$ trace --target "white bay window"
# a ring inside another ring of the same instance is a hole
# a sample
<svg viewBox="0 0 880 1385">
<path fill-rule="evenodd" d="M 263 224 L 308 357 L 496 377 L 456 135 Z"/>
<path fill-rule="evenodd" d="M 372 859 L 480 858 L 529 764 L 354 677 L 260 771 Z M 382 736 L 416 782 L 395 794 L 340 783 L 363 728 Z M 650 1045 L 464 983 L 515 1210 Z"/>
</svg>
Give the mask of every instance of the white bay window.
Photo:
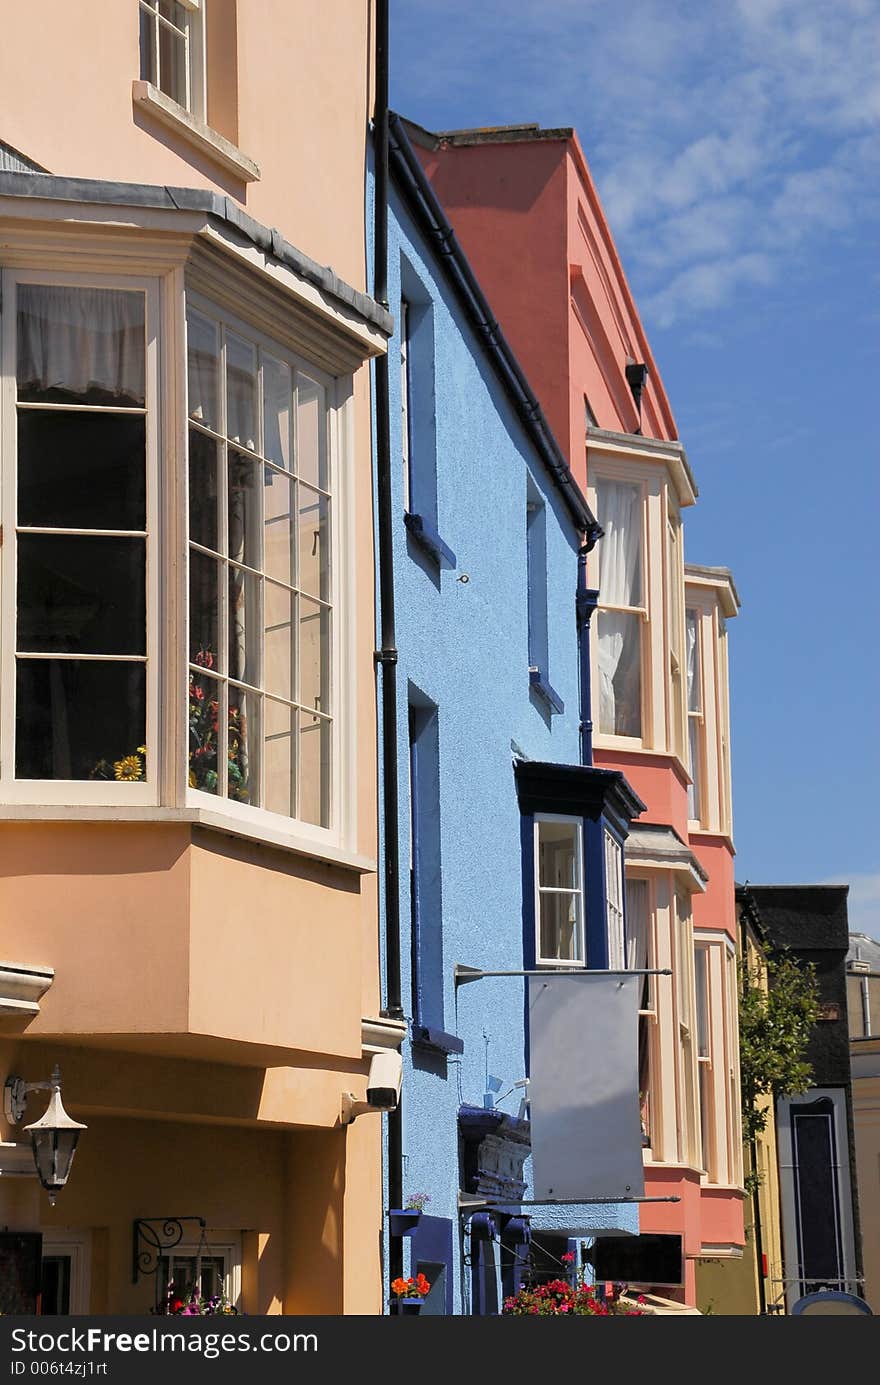
<svg viewBox="0 0 880 1385">
<path fill-rule="evenodd" d="M 600 592 L 591 641 L 596 748 L 661 752 L 675 757 L 686 767 L 684 569 L 681 509 L 695 502 L 694 484 L 679 444 L 615 434 L 587 427 L 588 499 L 604 532 L 589 557 L 590 583 Z"/>
<path fill-rule="evenodd" d="M 156 614 L 151 594 L 157 558 L 155 510 L 155 286 L 146 281 L 72 278 L 6 273 L 4 341 L 6 396 L 4 401 L 3 598 L 4 633 L 2 740 L 2 778 L 23 801 L 155 801 L 155 774 L 148 747 L 155 744 L 157 717 L 155 680 Z"/>
<path fill-rule="evenodd" d="M 597 616 L 597 636 L 599 679 L 599 703 L 598 728 L 601 733 L 632 737 L 642 737 L 642 628 L 645 611 L 643 591 L 643 499 L 641 486 L 602 478 L 596 483 L 597 512 L 606 533 L 597 548 L 599 571 L 600 609 Z"/>
<path fill-rule="evenodd" d="M 190 616 L 189 623 L 189 785 L 201 792 L 281 813 L 323 827 L 329 826 L 332 753 L 330 526 L 331 508 L 326 387 L 296 361 L 199 307 L 188 311 Z"/>
<path fill-rule="evenodd" d="M 341 635 L 337 533 L 340 527 L 338 380 L 195 293 L 177 316 L 169 277 L 3 270 L 2 709 L 0 713 L 0 773 L 5 804 L 187 809 L 236 818 L 238 831 L 340 846 L 349 827 L 342 796 L 339 678 Z M 176 448 L 186 412 L 187 450 Z M 187 565 L 174 560 L 186 544 Z"/>
</svg>

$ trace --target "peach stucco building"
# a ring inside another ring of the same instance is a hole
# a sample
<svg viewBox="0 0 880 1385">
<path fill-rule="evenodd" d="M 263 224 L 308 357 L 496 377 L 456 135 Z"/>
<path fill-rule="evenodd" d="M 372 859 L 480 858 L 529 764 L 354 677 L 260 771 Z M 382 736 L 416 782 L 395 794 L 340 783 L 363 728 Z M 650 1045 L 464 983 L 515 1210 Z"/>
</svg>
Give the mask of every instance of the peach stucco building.
<svg viewBox="0 0 880 1385">
<path fill-rule="evenodd" d="M 362 1098 L 371 1053 L 401 1044 L 402 1025 L 380 1018 L 376 880 L 376 767 L 369 359 L 384 350 L 391 319 L 366 293 L 364 181 L 374 35 L 370 0 L 311 6 L 303 0 L 161 0 L 56 2 L 6 13 L 0 60 L 0 266 L 2 270 L 2 725 L 0 739 L 0 1074 L 43 1083 L 58 1064 L 66 1109 L 88 1127 L 54 1208 L 36 1179 L 22 1126 L 42 1115 L 44 1096 L 30 1095 L 25 1116 L 0 1131 L 0 1223 L 9 1234 L 42 1234 L 44 1311 L 145 1312 L 164 1280 L 196 1272 L 251 1313 L 376 1313 L 382 1304 L 380 1120 L 339 1125 L 343 1092 Z M 0 1311 L 27 1311 L 14 1297 Z"/>
<path fill-rule="evenodd" d="M 648 967 L 672 970 L 647 984 L 639 1024 L 647 1196 L 679 1199 L 643 1203 L 640 1212 L 641 1235 L 681 1237 L 682 1275 L 659 1292 L 696 1303 L 698 1262 L 740 1255 L 744 1240 L 737 1031 L 736 926 L 733 870 L 726 623 L 740 609 L 737 591 L 728 569 L 685 564 L 684 513 L 697 499 L 697 486 L 580 144 L 571 129 L 543 130 L 531 125 L 432 134 L 408 123 L 413 144 L 504 334 L 536 393 L 541 408 L 606 535 L 588 557 L 588 580 L 600 595 L 592 642 L 593 747 L 596 766 L 621 770 L 648 808 L 627 840 L 627 909 L 647 919 Z"/>
</svg>

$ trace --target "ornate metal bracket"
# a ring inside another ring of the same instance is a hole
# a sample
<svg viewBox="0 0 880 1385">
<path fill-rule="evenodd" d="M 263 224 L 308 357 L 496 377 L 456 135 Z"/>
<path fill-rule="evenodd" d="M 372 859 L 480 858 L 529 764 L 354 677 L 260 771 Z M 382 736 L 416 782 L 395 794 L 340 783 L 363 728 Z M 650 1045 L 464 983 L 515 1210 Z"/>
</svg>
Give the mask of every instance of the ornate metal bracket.
<svg viewBox="0 0 880 1385">
<path fill-rule="evenodd" d="M 204 1237 L 206 1219 L 199 1216 L 182 1216 L 184 1217 L 140 1218 L 134 1220 L 133 1227 L 132 1283 L 136 1284 L 141 1276 L 157 1274 L 162 1253 L 180 1244 L 184 1235 L 184 1223 L 195 1222 L 200 1228 L 200 1240 Z"/>
</svg>

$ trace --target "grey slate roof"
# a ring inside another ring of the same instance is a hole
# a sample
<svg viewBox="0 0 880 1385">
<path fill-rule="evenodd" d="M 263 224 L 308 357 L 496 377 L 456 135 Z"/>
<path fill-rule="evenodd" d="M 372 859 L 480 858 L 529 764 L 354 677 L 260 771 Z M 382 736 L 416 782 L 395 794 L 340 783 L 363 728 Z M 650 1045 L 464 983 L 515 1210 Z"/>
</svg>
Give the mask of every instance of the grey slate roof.
<svg viewBox="0 0 880 1385">
<path fill-rule="evenodd" d="M 0 171 L 0 196 L 67 201 L 103 205 L 200 212 L 221 225 L 233 229 L 258 248 L 286 266 L 388 336 L 394 331 L 393 315 L 367 294 L 352 287 L 339 277 L 331 267 L 320 265 L 287 241 L 277 229 L 268 228 L 247 214 L 233 199 L 206 189 L 129 183 L 66 177 L 31 171 Z"/>
</svg>

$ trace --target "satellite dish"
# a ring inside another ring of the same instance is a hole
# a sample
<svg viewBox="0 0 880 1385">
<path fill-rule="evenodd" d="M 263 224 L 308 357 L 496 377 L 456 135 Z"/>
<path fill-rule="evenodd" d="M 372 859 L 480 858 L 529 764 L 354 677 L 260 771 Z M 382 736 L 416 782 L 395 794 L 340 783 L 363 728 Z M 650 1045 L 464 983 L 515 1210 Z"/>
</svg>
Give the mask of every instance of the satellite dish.
<svg viewBox="0 0 880 1385">
<path fill-rule="evenodd" d="M 872 1310 L 864 1299 L 851 1294 L 835 1290 L 821 1290 L 801 1297 L 793 1306 L 791 1310 L 792 1315 L 820 1314 L 825 1315 L 873 1315 Z"/>
</svg>

